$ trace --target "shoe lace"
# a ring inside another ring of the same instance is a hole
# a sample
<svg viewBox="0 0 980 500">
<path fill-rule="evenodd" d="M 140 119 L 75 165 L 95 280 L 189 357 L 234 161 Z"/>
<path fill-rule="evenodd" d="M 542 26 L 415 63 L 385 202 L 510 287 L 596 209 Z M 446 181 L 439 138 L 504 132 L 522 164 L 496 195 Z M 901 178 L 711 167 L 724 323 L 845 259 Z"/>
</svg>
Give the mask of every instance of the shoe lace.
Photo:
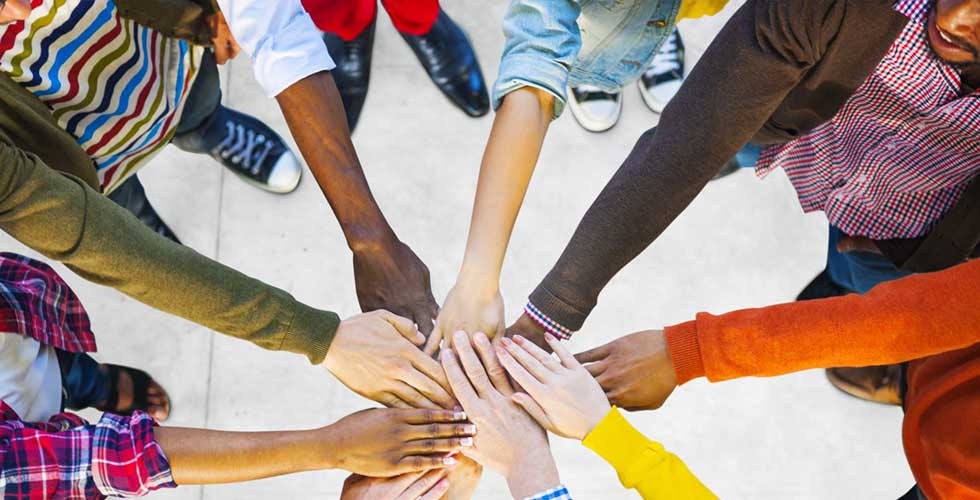
<svg viewBox="0 0 980 500">
<path fill-rule="evenodd" d="M 645 77 L 650 78 L 656 75 L 668 73 L 672 71 L 680 71 L 683 67 L 683 62 L 681 61 L 678 40 L 678 32 L 675 28 L 664 42 L 645 72 Z"/>
<path fill-rule="evenodd" d="M 213 148 L 212 153 L 219 155 L 224 159 L 228 160 L 243 170 L 247 170 L 254 175 L 258 173 L 265 159 L 275 145 L 265 135 L 246 128 L 241 124 L 228 120 L 225 124 L 227 132 L 223 141 Z"/>
</svg>

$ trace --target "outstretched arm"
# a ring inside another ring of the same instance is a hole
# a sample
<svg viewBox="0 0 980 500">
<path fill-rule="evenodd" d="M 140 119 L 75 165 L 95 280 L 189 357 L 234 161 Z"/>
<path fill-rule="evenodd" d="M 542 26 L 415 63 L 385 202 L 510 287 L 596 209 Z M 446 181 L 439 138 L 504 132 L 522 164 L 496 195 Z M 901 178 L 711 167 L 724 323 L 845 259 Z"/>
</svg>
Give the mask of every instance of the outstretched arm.
<svg viewBox="0 0 980 500">
<path fill-rule="evenodd" d="M 298 0 L 271 2 L 260 0 L 219 0 L 232 33 L 244 52 L 250 55 L 256 77 L 268 96 L 276 98 L 300 150 L 339 221 L 354 256 L 354 271 L 358 299 L 363 311 L 382 309 L 413 319 L 424 333 L 429 333 L 438 307 L 431 293 L 428 269 L 410 249 L 398 239 L 374 199 L 352 143 L 339 93 L 328 71 L 335 66 L 328 54 L 320 33 Z"/>
<path fill-rule="evenodd" d="M 239 482 L 303 471 L 338 468 L 373 476 L 389 476 L 450 467 L 456 462 L 448 456 L 471 444 L 474 430 L 461 413 L 449 411 L 378 409 L 360 411 L 324 428 L 306 431 L 264 432 L 229 432 L 199 429 L 155 427 L 153 419 L 141 411 L 130 417 L 106 414 L 94 426 L 71 414 L 58 414 L 45 424 L 22 422 L 12 410 L 0 400 L 0 469 L 7 481 L 8 487 L 31 493 L 31 498 L 55 499 L 77 495 L 80 486 L 84 488 L 86 498 L 96 498 L 102 495 L 132 497 L 144 495 L 153 490 L 183 485 Z M 40 473 L 37 464 L 45 464 Z"/>
<path fill-rule="evenodd" d="M 834 32 L 843 14 L 842 2 L 780 2 L 769 0 L 750 0 L 734 15 L 703 56 L 663 114 L 658 127 L 641 135 L 631 153 L 586 213 L 557 263 L 530 297 L 529 315 L 562 337 L 580 328 L 597 301 L 599 294 L 612 277 L 654 241 L 688 205 L 727 160 L 737 153 L 762 127 L 786 95 L 821 56 L 822 36 Z M 790 32 L 793 17 L 821 18 L 826 25 L 820 33 Z M 543 346 L 539 330 L 535 342 Z"/>
<path fill-rule="evenodd" d="M 499 292 L 499 278 L 507 246 L 551 120 L 554 97 L 548 92 L 532 87 L 524 87 L 507 95 L 497 113 L 483 157 L 464 259 L 457 281 L 443 305 L 435 329 L 426 346 L 426 352 L 434 353 L 444 336 L 460 330 L 470 333 L 481 331 L 492 337 L 504 327 L 503 302 Z"/>
</svg>

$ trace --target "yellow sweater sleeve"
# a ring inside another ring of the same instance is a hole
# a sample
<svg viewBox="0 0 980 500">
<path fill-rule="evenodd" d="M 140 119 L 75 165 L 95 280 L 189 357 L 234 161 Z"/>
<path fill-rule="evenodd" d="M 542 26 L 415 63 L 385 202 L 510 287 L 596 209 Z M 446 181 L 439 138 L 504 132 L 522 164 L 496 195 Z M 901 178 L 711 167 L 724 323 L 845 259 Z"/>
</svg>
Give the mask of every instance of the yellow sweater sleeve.
<svg viewBox="0 0 980 500">
<path fill-rule="evenodd" d="M 615 406 L 594 429 L 583 439 L 583 444 L 597 454 L 614 467 L 624 487 L 637 490 L 644 500 L 717 500 L 716 496 L 695 477 L 678 457 L 666 451 L 661 444 L 648 439 L 631 425 L 621 414 Z"/>
<path fill-rule="evenodd" d="M 683 0 L 678 13 L 677 21 L 684 19 L 692 19 L 707 16 L 711 16 L 716 14 L 722 10 L 728 2 L 728 0 Z"/>
</svg>

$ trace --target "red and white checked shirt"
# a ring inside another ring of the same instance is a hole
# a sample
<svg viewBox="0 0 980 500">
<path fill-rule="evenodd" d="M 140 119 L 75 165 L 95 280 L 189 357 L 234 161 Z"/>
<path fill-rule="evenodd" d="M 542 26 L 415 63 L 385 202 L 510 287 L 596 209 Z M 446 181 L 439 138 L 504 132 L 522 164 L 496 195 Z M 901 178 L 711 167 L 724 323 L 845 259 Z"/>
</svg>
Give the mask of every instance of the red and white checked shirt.
<svg viewBox="0 0 980 500">
<path fill-rule="evenodd" d="M 881 239 L 918 237 L 926 234 L 955 203 L 970 181 L 980 170 L 980 92 L 962 95 L 960 73 L 933 53 L 927 36 L 926 21 L 933 2 L 929 0 L 900 0 L 893 7 L 911 20 L 872 74 L 848 100 L 834 118 L 802 137 L 785 144 L 765 148 L 756 167 L 760 178 L 777 168 L 783 168 L 797 191 L 801 207 L 807 212 L 824 210 L 831 224 L 850 235 Z"/>
<path fill-rule="evenodd" d="M 0 493 L 4 500 L 102 499 L 108 496 L 139 496 L 156 489 L 175 486 L 169 464 L 153 433 L 155 422 L 148 414 L 139 411 L 128 417 L 106 413 L 94 426 L 75 414 L 63 413 L 52 416 L 47 422 L 24 422 L 4 401 L 0 400 Z M 9 253 L 0 253 L 0 331 L 23 335 L 62 350 L 72 352 L 94 352 L 96 345 L 86 311 L 68 285 L 47 265 L 27 257 Z"/>
</svg>

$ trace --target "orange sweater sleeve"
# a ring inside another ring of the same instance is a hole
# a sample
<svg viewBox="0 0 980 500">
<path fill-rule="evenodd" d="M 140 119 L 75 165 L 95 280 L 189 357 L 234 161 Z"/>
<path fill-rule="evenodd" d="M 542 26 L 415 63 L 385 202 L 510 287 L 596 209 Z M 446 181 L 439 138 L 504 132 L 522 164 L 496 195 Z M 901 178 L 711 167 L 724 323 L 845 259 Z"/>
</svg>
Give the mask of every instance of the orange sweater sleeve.
<svg viewBox="0 0 980 500">
<path fill-rule="evenodd" d="M 665 331 L 670 355 L 679 384 L 704 375 L 713 382 L 748 376 L 773 376 L 814 368 L 837 366 L 863 366 L 896 363 L 969 346 L 980 340 L 980 259 L 938 272 L 913 275 L 896 281 L 881 284 L 866 294 L 791 303 L 737 311 L 717 316 L 700 312 L 695 320 L 669 327 Z"/>
</svg>

